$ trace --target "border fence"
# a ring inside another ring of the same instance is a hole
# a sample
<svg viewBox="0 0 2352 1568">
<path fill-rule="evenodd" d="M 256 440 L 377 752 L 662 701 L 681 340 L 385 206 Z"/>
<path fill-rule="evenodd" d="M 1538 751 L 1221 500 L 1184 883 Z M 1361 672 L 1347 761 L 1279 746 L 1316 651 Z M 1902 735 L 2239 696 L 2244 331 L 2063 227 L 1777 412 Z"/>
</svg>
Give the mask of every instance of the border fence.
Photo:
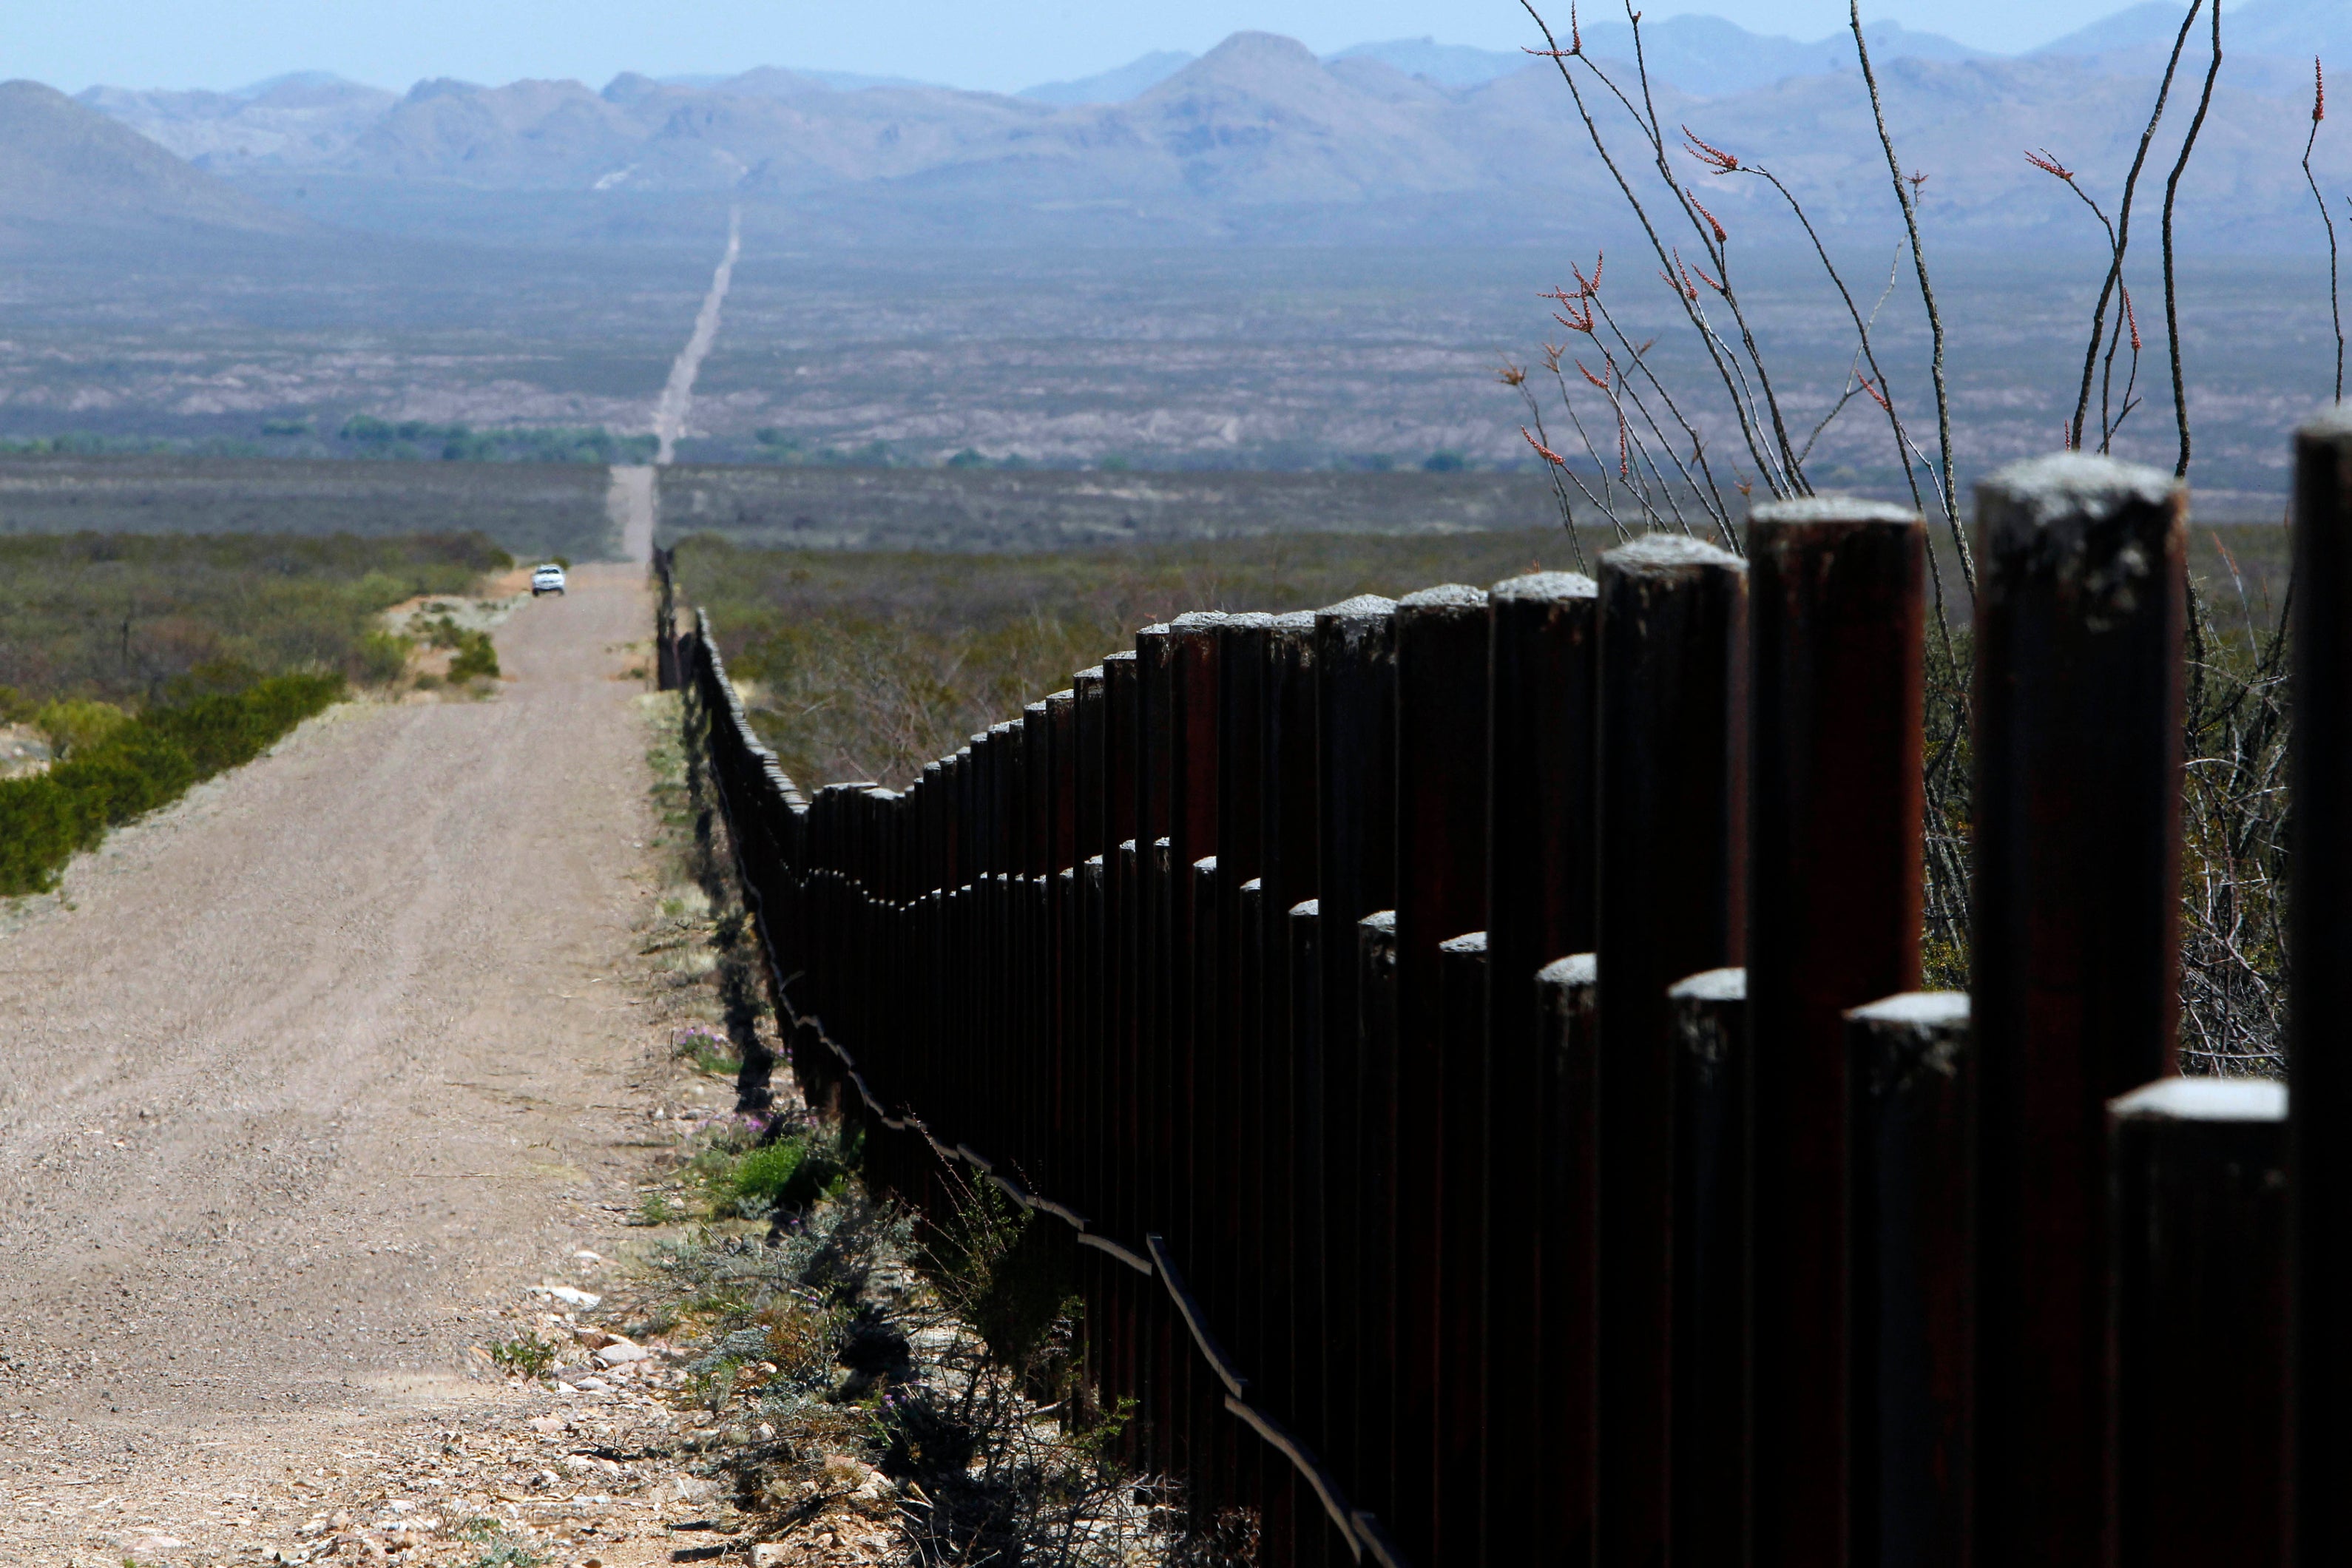
<svg viewBox="0 0 2352 1568">
<path fill-rule="evenodd" d="M 679 635 L 663 555 L 660 668 L 694 700 L 792 1060 L 810 1097 L 864 1124 L 868 1176 L 937 1218 L 975 1178 L 1050 1220 L 1083 1295 L 1085 1374 L 1105 1405 L 1133 1400 L 1129 1458 L 1182 1481 L 1196 1519 L 1254 1510 L 1264 1564 L 2186 1564 L 2352 1562 L 2343 1490 L 2352 1472 L 2352 1080 L 2340 1045 L 2352 998 L 2352 411 L 2297 438 L 2294 1103 L 2277 1081 L 2177 1077 L 2187 495 L 2168 475 L 2071 453 L 2003 469 L 1979 490 L 1969 995 L 1921 992 L 1926 533 L 1915 514 L 1828 497 L 1756 509 L 1743 559 L 1681 536 L 1651 534 L 1601 556 L 1598 579 L 1552 573 L 1288 615 L 1181 615 L 935 763 L 907 791 L 837 783 L 803 797 L 747 722 L 705 618 Z"/>
</svg>

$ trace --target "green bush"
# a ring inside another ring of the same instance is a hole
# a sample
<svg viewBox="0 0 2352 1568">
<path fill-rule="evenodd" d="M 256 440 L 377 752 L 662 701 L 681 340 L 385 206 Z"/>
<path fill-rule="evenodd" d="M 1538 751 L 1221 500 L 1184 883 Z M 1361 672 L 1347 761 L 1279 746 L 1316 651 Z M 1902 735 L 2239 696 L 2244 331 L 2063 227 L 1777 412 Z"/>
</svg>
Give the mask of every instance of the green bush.
<svg viewBox="0 0 2352 1568">
<path fill-rule="evenodd" d="M 240 692 L 203 697 L 122 720 L 100 738 L 73 744 L 63 761 L 42 775 L 0 782 L 0 894 L 23 894 L 45 889 L 74 853 L 94 847 L 107 829 L 169 803 L 202 779 L 249 761 L 306 718 L 324 709 L 343 691 L 343 680 L 335 675 L 294 674 L 262 680 Z"/>
<path fill-rule="evenodd" d="M 130 721 L 130 715 L 121 708 L 104 701 L 72 700 L 49 702 L 38 710 L 32 721 L 47 738 L 54 756 L 67 760 L 98 744 Z"/>
<path fill-rule="evenodd" d="M 453 683 L 460 683 L 478 679 L 497 679 L 500 673 L 500 666 L 491 638 L 485 631 L 461 631 L 457 634 L 457 651 L 448 668 L 448 679 Z"/>
<path fill-rule="evenodd" d="M 843 1174 L 840 1165 L 804 1137 L 789 1137 L 750 1150 L 738 1160 L 720 1184 L 722 1205 L 748 1214 L 778 1209 L 802 1209 L 815 1204 Z"/>
</svg>

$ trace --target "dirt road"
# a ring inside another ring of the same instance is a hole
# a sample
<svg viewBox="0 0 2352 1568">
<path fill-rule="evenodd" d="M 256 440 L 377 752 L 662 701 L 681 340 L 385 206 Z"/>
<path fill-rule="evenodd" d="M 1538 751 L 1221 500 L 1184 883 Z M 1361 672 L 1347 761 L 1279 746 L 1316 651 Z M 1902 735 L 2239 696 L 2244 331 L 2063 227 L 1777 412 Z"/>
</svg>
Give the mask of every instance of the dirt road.
<svg viewBox="0 0 2352 1568">
<path fill-rule="evenodd" d="M 526 605 L 496 639 L 509 679 L 492 701 L 343 706 L 72 868 L 64 892 L 0 927 L 0 1561 L 11 1564 L 189 1560 L 255 1560 L 262 1489 L 404 1424 L 443 1425 L 511 1394 L 473 1374 L 485 1301 L 551 1279 L 580 1279 L 579 1248 L 613 1255 L 647 1130 L 644 1080 L 657 1033 L 626 981 L 648 899 L 646 721 L 628 667 L 650 614 L 637 567 L 579 568 L 570 596 Z"/>
</svg>

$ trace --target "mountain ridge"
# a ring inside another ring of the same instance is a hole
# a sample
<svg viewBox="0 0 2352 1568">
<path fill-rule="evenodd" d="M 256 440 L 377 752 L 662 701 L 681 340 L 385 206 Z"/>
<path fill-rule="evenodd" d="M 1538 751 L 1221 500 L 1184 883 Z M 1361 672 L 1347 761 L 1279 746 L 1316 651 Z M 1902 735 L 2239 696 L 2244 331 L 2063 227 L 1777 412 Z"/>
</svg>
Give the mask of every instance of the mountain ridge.
<svg viewBox="0 0 2352 1568">
<path fill-rule="evenodd" d="M 765 67 L 703 86 L 623 72 L 599 91 L 577 81 L 418 82 L 405 95 L 317 79 L 265 85 L 257 96 L 84 94 L 85 102 L 191 153 L 195 163 L 267 198 L 298 197 L 330 220 L 391 232 L 495 217 L 499 232 L 568 242 L 700 229 L 699 203 L 744 203 L 748 233 L 802 244 L 1377 242 L 1616 231 L 1625 215 L 1550 60 L 1462 85 L 1402 68 L 1427 58 L 1376 46 L 1324 57 L 1279 34 L 1238 33 L 1122 100 L 1054 101 L 914 84 L 835 88 L 815 74 Z M 1976 243 L 2095 244 L 2075 194 L 2025 162 L 2023 149 L 2051 147 L 2100 193 L 2112 190 L 2132 152 L 2158 67 L 2125 51 L 2000 58 L 1917 34 L 1878 63 L 1893 132 L 1923 186 L 1931 232 Z M 1749 61 L 1769 81 L 1714 94 L 1653 74 L 1652 92 L 1683 178 L 1738 232 L 1799 244 L 1779 194 L 1753 179 L 1718 177 L 1676 146 L 1681 127 L 1775 171 L 1836 236 L 1874 232 L 1893 211 L 1867 100 L 1831 38 L 1802 72 Z M 2184 193 L 2187 244 L 2317 244 L 2296 158 L 2309 126 L 2308 66 L 2234 51 Z M 1679 18 L 1643 31 L 1650 61 L 1738 49 L 1751 36 L 1711 19 Z M 2308 0 L 2252 0 L 2239 11 L 2271 32 L 2332 16 Z M 2323 135 L 2315 165 L 2322 179 L 2352 184 L 2352 147 Z M 1588 60 L 1624 79 L 1633 70 L 1599 25 L 1583 35 Z"/>
<path fill-rule="evenodd" d="M 175 156 L 131 127 L 44 84 L 16 79 L 0 83 L 0 229 L 18 236 L 91 236 L 174 227 L 223 236 L 290 236 L 310 231 L 309 222 L 261 201 Z"/>
</svg>

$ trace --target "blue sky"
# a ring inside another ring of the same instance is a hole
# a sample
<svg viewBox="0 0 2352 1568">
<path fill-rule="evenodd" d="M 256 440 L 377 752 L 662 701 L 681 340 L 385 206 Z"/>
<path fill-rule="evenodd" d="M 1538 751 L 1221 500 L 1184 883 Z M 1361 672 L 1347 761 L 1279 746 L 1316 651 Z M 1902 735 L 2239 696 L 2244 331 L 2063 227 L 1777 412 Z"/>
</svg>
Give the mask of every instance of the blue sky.
<svg viewBox="0 0 2352 1568">
<path fill-rule="evenodd" d="M 0 77 L 32 77 L 73 91 L 99 82 L 134 87 L 233 87 L 283 71 L 318 68 L 396 89 L 433 75 L 499 82 L 524 77 L 571 77 L 599 84 L 620 70 L 727 73 L 767 63 L 898 75 L 999 90 L 1095 72 L 1159 47 L 1202 51 L 1235 29 L 1256 28 L 1289 34 L 1325 52 L 1359 42 L 1428 35 L 1445 42 L 1507 49 L 1529 42 L 1532 31 L 1516 0 L 1193 0 L 1181 6 L 1045 0 L 7 0 L 0 16 Z M 2126 0 L 1869 0 L 1864 14 L 1947 34 L 1983 48 L 2030 48 L 2119 7 Z M 1723 0 L 1692 5 L 1651 0 L 1648 16 L 1708 10 L 1757 30 L 1815 38 L 1838 29 L 1846 16 L 1841 0 Z M 1538 0 L 1540 7 L 1565 29 L 1568 0 Z"/>
</svg>

